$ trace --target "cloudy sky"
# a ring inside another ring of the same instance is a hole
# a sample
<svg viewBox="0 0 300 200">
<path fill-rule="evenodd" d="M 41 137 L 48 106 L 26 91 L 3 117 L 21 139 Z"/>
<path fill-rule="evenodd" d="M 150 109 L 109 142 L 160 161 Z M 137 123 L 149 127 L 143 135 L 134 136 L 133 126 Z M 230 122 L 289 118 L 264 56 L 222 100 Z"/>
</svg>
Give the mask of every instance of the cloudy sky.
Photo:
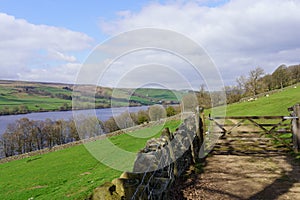
<svg viewBox="0 0 300 200">
<path fill-rule="evenodd" d="M 281 64 L 300 64 L 300 0 L 216 0 L 174 1 L 170 0 L 162 1 L 142 1 L 121 0 L 102 1 L 92 0 L 82 1 L 60 0 L 28 0 L 24 1 L 14 0 L 0 0 L 0 79 L 60 82 L 74 83 L 81 68 L 96 46 L 123 32 L 141 28 L 152 28 L 167 29 L 186 36 L 201 46 L 209 56 L 219 71 L 222 79 L 226 85 L 234 84 L 237 76 L 247 74 L 249 70 L 259 66 L 265 69 L 266 73 L 271 73 Z M 164 70 L 176 65 L 185 72 L 191 67 L 180 61 L 174 63 L 173 55 L 166 56 L 166 53 L 147 52 L 148 57 L 142 56 L 145 52 L 136 52 L 115 62 L 113 66 L 106 75 L 105 84 L 112 86 L 113 72 L 120 67 L 131 65 L 139 69 L 136 74 L 138 78 L 148 75 L 146 68 L 156 69 L 163 66 L 159 76 L 161 79 L 168 80 L 168 73 Z M 132 72 L 131 75 L 124 78 L 124 73 L 116 82 L 120 83 L 120 79 L 130 81 L 134 76 Z M 158 66 L 153 66 L 153 62 L 148 61 L 151 54 Z M 192 73 L 186 73 L 184 80 L 192 79 Z M 185 87 L 178 84 L 172 80 L 173 87 Z M 198 87 L 202 82 L 193 82 L 193 87 Z M 135 78 L 135 84 L 141 86 L 140 82 Z M 144 61 L 134 62 L 138 58 Z M 138 66 L 144 66 L 143 70 Z"/>
</svg>

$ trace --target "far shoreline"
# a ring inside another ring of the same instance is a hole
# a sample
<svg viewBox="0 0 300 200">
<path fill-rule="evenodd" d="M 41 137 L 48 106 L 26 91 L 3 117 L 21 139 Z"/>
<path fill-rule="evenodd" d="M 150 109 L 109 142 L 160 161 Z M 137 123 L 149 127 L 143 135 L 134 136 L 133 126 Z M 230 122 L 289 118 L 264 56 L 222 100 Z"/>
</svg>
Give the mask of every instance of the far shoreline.
<svg viewBox="0 0 300 200">
<path fill-rule="evenodd" d="M 107 106 L 102 107 L 88 108 L 78 108 L 78 109 L 71 107 L 67 109 L 62 109 L 44 110 L 30 110 L 27 112 L 18 113 L 14 113 L 4 114 L 0 113 L 0 116 L 9 116 L 24 115 L 34 113 L 41 113 L 54 112 L 58 112 L 75 111 L 85 110 L 102 109 L 118 108 L 129 107 L 139 107 L 155 105 L 156 104 L 149 104 L 147 105 L 136 105 L 122 106 L 118 106 L 110 107 L 112 106 L 105 107 Z M 181 104 L 159 104 L 157 105 L 168 106 L 178 106 Z"/>
</svg>

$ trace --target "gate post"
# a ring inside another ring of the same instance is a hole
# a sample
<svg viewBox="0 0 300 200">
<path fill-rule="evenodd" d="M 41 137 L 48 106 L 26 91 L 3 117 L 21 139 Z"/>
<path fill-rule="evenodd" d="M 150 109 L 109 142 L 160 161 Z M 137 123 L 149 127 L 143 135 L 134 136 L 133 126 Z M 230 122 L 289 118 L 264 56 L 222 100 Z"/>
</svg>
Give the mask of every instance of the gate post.
<svg viewBox="0 0 300 200">
<path fill-rule="evenodd" d="M 297 119 L 293 119 L 292 122 L 292 128 L 293 138 L 292 136 L 293 142 L 293 146 L 294 150 L 296 153 L 300 151 L 300 119 L 299 121 L 300 115 L 300 105 L 298 104 L 297 104 L 293 106 L 293 114 L 295 117 L 299 117 Z"/>
<path fill-rule="evenodd" d="M 204 115 L 203 113 L 204 109 L 198 106 L 197 105 L 195 114 L 196 132 L 196 144 L 197 146 L 195 150 L 196 150 L 196 154 L 194 159 L 194 163 L 195 162 L 199 161 L 199 154 L 201 150 L 203 142 L 204 142 L 204 125 L 202 117 Z"/>
</svg>

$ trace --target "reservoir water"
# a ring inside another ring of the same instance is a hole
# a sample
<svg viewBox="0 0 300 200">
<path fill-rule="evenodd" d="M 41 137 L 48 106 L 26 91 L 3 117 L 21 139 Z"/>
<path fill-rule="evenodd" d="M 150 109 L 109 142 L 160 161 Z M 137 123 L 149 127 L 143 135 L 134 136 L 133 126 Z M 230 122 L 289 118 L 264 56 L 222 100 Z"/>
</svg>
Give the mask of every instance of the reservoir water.
<svg viewBox="0 0 300 200">
<path fill-rule="evenodd" d="M 52 120 L 57 120 L 61 119 L 66 120 L 73 118 L 73 112 L 76 112 L 76 114 L 83 114 L 90 113 L 90 110 L 78 110 L 76 111 L 67 111 L 45 112 L 41 112 L 25 114 L 0 116 L 0 134 L 4 133 L 8 124 L 13 123 L 17 120 L 23 118 L 27 118 L 30 120 L 45 120 L 48 118 Z M 113 114 L 116 115 L 120 114 L 128 110 L 130 111 L 128 112 L 137 112 L 140 110 L 147 110 L 149 106 L 141 106 L 139 107 L 125 107 L 113 108 L 95 109 L 96 114 L 98 118 L 102 121 L 105 121 L 110 118 Z"/>
</svg>

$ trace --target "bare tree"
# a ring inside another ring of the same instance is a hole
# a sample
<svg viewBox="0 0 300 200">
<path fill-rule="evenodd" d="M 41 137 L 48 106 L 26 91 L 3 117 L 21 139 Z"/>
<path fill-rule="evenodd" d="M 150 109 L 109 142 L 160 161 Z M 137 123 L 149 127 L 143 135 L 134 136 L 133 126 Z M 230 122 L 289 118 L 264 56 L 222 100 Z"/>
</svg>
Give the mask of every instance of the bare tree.
<svg viewBox="0 0 300 200">
<path fill-rule="evenodd" d="M 15 153 L 15 144 L 13 136 L 14 135 L 10 133 L 6 131 L 7 132 L 4 132 L 1 136 L 1 142 L 3 147 L 2 150 L 3 148 L 3 153 L 5 157 L 7 157 L 15 155 L 16 151 Z"/>
<path fill-rule="evenodd" d="M 70 119 L 68 123 L 70 135 L 70 142 L 75 141 L 76 141 L 80 140 L 80 138 L 77 131 L 75 123 L 76 122 L 72 119 L 71 121 Z"/>
<path fill-rule="evenodd" d="M 53 126 L 54 122 L 50 119 L 46 119 L 42 124 L 41 130 L 43 135 L 44 135 L 45 139 L 44 144 L 45 142 L 45 146 L 50 148 L 54 146 L 54 128 Z"/>
<path fill-rule="evenodd" d="M 249 91 L 250 91 L 252 95 L 256 95 L 260 92 L 261 92 L 262 87 L 262 83 L 261 78 L 264 74 L 264 70 L 262 68 L 258 67 L 253 70 L 252 69 L 249 73 L 248 83 L 248 87 L 247 87 Z"/>
<path fill-rule="evenodd" d="M 166 118 L 166 112 L 164 108 L 162 107 L 164 106 L 158 105 L 152 105 L 151 107 L 150 105 L 149 112 L 149 116 L 151 121 L 156 121 L 161 119 Z"/>
<path fill-rule="evenodd" d="M 134 121 L 131 117 L 130 113 L 127 111 L 124 112 L 117 116 L 115 116 L 115 120 L 117 124 L 120 129 L 128 128 L 136 125 Z"/>
<path fill-rule="evenodd" d="M 243 92 L 238 86 L 225 86 L 224 91 L 225 89 L 227 103 L 232 103 L 237 102 L 241 99 Z"/>
<path fill-rule="evenodd" d="M 243 76 L 239 76 L 236 80 L 238 89 L 242 91 L 244 92 L 242 93 L 245 93 L 247 89 L 247 86 L 248 80 L 245 76 L 241 75 Z"/>
<path fill-rule="evenodd" d="M 198 105 L 199 105 L 204 108 L 208 108 L 212 107 L 212 104 L 217 104 L 217 102 L 212 102 L 211 94 L 205 90 L 205 86 L 206 85 L 202 84 L 200 86 L 199 92 L 197 93 L 196 94 L 198 101 Z"/>
<path fill-rule="evenodd" d="M 195 93 L 188 93 L 186 94 L 182 97 L 181 104 L 182 109 L 180 109 L 184 112 L 194 112 L 196 108 L 199 104 L 198 102 L 199 100 L 196 95 Z"/>
<path fill-rule="evenodd" d="M 121 129 L 118 127 L 118 125 L 115 120 L 114 117 L 110 117 L 109 119 L 104 122 L 105 131 L 108 132 L 113 132 Z"/>
</svg>

